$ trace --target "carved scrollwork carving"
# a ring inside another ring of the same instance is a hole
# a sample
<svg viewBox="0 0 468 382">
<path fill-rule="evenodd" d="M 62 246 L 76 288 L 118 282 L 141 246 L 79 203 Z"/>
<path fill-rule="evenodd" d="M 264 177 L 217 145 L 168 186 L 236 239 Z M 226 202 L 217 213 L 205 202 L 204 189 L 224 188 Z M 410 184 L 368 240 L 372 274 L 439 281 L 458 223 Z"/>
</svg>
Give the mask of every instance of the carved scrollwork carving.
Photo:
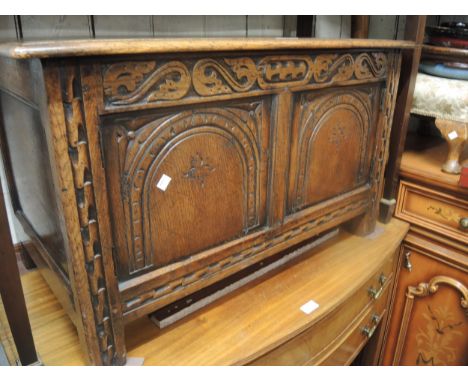
<svg viewBox="0 0 468 382">
<path fill-rule="evenodd" d="M 171 61 L 161 66 L 155 70 L 156 66 L 156 62 L 121 63 L 111 65 L 106 71 L 104 75 L 104 93 L 114 105 L 128 105 L 144 99 L 149 102 L 154 102 L 160 100 L 174 100 L 182 98 L 186 95 L 190 88 L 190 74 L 187 68 L 183 63 L 176 61 Z M 152 73 L 145 78 L 150 71 Z"/>
<path fill-rule="evenodd" d="M 372 54 L 363 53 L 358 56 L 355 61 L 355 68 L 354 72 L 357 79 L 366 79 L 376 77 L 380 77 L 385 75 L 387 67 L 387 56 L 383 53 L 370 53 Z"/>
<path fill-rule="evenodd" d="M 206 96 L 220 94 L 229 94 L 235 92 L 244 92 L 249 90 L 255 82 L 256 78 L 256 70 L 254 61 L 249 58 L 237 58 L 235 59 L 223 59 L 227 66 L 222 66 L 219 62 L 212 59 L 203 59 L 197 62 L 193 69 L 193 83 L 195 91 L 199 94 Z"/>
<path fill-rule="evenodd" d="M 336 54 L 324 54 L 319 56 L 315 59 L 314 66 L 314 80 L 319 83 L 330 81 L 332 82 L 337 81 L 345 81 L 351 79 L 353 75 L 355 62 L 351 54 L 347 54 L 340 56 Z"/>
<path fill-rule="evenodd" d="M 252 90 L 263 91 L 282 88 L 304 86 L 315 83 L 319 84 L 371 79 L 374 78 L 381 79 L 385 78 L 388 65 L 386 53 L 375 52 L 357 54 L 281 55 L 257 57 L 237 57 L 221 59 L 203 58 L 198 60 L 174 61 L 163 63 L 158 67 L 155 61 L 115 63 L 104 68 L 103 77 L 104 92 L 108 106 L 124 106 L 142 102 L 153 103 L 175 100 L 194 95 L 190 90 L 192 85 L 196 95 L 204 97 L 248 92 Z"/>
<path fill-rule="evenodd" d="M 436 276 L 427 283 L 420 283 L 417 287 L 411 286 L 408 287 L 407 296 L 408 298 L 413 299 L 415 296 L 420 297 L 424 297 L 437 292 L 439 288 L 440 284 L 445 284 L 450 286 L 458 290 L 461 294 L 460 306 L 465 310 L 465 312 L 468 316 L 468 288 L 461 283 L 457 280 L 450 277 L 444 276 Z"/>
<path fill-rule="evenodd" d="M 134 91 L 144 79 L 145 75 L 152 71 L 155 67 L 157 63 L 149 61 L 150 62 L 128 62 L 113 64 L 106 71 L 104 77 L 104 89 L 106 96 L 118 98 Z"/>
</svg>

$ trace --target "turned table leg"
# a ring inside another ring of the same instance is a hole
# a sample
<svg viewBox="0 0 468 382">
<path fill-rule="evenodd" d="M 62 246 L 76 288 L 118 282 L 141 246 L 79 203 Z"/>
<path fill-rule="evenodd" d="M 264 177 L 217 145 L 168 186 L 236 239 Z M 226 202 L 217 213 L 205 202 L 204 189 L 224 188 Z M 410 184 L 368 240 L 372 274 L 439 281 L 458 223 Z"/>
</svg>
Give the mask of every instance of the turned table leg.
<svg viewBox="0 0 468 382">
<path fill-rule="evenodd" d="M 444 138 L 448 142 L 449 150 L 446 162 L 442 166 L 442 170 L 448 173 L 459 174 L 461 170 L 461 166 L 459 162 L 460 155 L 463 151 L 468 135 L 468 124 L 466 123 L 436 118 L 435 125 L 440 131 Z"/>
</svg>

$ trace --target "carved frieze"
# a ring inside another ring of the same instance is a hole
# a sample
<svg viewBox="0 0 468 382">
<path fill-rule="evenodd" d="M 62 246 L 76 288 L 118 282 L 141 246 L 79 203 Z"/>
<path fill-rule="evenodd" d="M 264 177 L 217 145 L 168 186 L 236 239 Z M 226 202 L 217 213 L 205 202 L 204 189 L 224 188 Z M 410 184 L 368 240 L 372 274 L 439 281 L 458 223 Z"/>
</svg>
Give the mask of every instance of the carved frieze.
<svg viewBox="0 0 468 382">
<path fill-rule="evenodd" d="M 320 84 L 385 78 L 388 64 L 386 53 L 375 52 L 356 54 L 282 55 L 268 56 L 236 57 L 220 59 L 214 58 L 189 59 L 182 61 L 173 60 L 168 62 L 144 61 L 117 63 L 103 67 L 103 80 L 105 103 L 107 107 L 113 107 L 143 104 L 158 104 L 190 97 L 209 97 L 254 91 L 268 91 L 274 89 L 297 87 Z"/>
</svg>

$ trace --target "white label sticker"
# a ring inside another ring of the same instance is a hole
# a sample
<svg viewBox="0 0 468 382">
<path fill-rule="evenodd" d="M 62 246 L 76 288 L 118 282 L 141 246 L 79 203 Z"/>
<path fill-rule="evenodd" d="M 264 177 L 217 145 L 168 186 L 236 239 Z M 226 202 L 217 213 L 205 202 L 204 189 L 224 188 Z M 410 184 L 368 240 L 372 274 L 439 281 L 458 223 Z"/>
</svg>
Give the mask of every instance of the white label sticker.
<svg viewBox="0 0 468 382">
<path fill-rule="evenodd" d="M 449 139 L 452 140 L 457 138 L 458 136 L 457 132 L 455 131 L 451 131 L 448 135 Z"/>
<path fill-rule="evenodd" d="M 156 187 L 160 189 L 160 190 L 164 191 L 166 190 L 168 186 L 171 181 L 171 177 L 170 177 L 165 174 L 164 173 L 158 182 Z"/>
<path fill-rule="evenodd" d="M 316 310 L 319 306 L 314 300 L 311 300 L 309 301 L 300 307 L 300 310 L 304 312 L 305 314 L 309 314 Z"/>
</svg>

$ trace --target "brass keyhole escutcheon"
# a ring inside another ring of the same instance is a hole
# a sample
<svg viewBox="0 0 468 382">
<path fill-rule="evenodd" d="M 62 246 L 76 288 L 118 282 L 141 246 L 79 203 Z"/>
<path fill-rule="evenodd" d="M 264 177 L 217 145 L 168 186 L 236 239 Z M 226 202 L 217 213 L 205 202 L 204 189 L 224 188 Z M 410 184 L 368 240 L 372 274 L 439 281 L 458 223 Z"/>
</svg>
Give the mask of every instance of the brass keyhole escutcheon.
<svg viewBox="0 0 468 382">
<path fill-rule="evenodd" d="M 407 251 L 404 256 L 405 256 L 404 263 L 404 267 L 410 272 L 411 272 L 413 267 L 411 262 L 410 260 L 411 252 L 409 251 Z"/>
</svg>

